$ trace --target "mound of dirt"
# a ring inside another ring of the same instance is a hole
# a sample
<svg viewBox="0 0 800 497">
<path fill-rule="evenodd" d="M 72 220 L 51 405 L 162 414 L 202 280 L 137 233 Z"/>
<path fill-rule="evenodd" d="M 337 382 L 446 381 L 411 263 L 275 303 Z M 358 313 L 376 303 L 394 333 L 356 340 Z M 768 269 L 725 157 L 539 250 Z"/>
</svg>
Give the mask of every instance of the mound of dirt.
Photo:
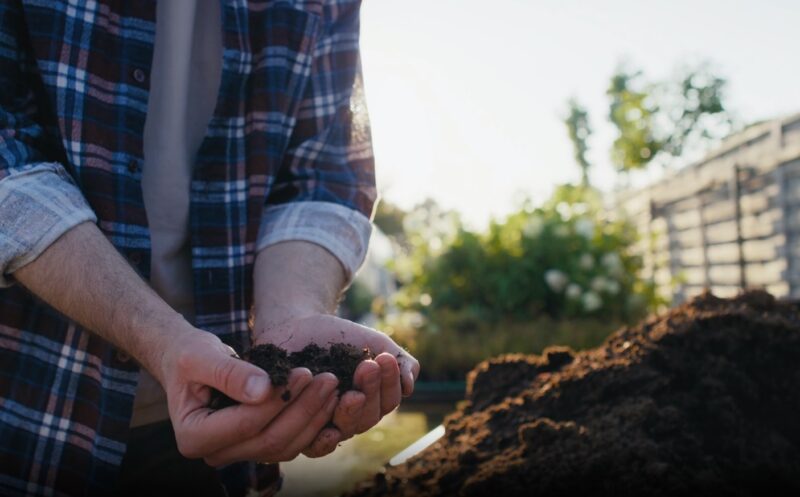
<svg viewBox="0 0 800 497">
<path fill-rule="evenodd" d="M 329 372 L 335 375 L 339 381 L 337 389 L 342 393 L 353 388 L 353 375 L 357 367 L 363 360 L 374 358 L 373 354 L 367 349 L 360 349 L 348 344 L 336 343 L 327 348 L 323 348 L 315 344 L 309 344 L 299 351 L 290 353 L 280 347 L 270 344 L 263 344 L 252 348 L 244 359 L 254 364 L 267 372 L 273 386 L 285 386 L 288 382 L 288 377 L 291 369 L 301 367 L 308 368 L 314 376 L 324 372 Z M 212 390 L 209 408 L 218 409 L 237 404 L 234 400 L 216 390 Z M 283 394 L 282 399 L 288 402 L 291 398 L 291 392 L 287 391 Z"/>
<path fill-rule="evenodd" d="M 727 301 L 707 294 L 636 327 L 619 330 L 597 349 L 576 353 L 563 349 L 549 349 L 541 356 L 508 356 L 481 363 L 469 376 L 466 404 L 445 420 L 446 436 L 402 466 L 388 468 L 349 495 L 356 496 L 535 496 L 582 495 L 646 496 L 705 495 L 800 495 L 800 307 L 777 301 L 764 292 L 751 292 Z"/>
</svg>

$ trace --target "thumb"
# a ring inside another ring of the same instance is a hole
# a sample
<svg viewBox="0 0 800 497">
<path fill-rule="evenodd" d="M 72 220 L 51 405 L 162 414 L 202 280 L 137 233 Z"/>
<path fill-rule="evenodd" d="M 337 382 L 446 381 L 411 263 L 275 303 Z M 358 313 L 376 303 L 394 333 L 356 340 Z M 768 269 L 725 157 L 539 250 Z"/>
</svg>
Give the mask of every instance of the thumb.
<svg viewBox="0 0 800 497">
<path fill-rule="evenodd" d="M 187 372 L 190 380 L 215 388 L 234 400 L 243 403 L 255 404 L 265 401 L 270 391 L 271 384 L 268 374 L 261 369 L 241 359 L 226 354 L 217 350 L 193 355 Z"/>
</svg>

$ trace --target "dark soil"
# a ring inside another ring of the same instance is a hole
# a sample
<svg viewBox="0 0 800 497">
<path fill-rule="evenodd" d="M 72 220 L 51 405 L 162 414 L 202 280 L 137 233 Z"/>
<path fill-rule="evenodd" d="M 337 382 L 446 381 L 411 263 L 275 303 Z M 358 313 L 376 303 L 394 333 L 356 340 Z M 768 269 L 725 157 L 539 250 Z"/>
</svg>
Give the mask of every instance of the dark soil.
<svg viewBox="0 0 800 497">
<path fill-rule="evenodd" d="M 327 348 L 323 348 L 315 344 L 309 344 L 301 350 L 290 354 L 285 350 L 277 346 L 270 344 L 259 345 L 251 349 L 244 359 L 256 365 L 268 373 L 273 386 L 287 386 L 290 371 L 294 368 L 303 367 L 307 368 L 315 375 L 325 372 L 329 372 L 335 375 L 339 381 L 338 389 L 341 393 L 353 389 L 353 376 L 358 365 L 364 360 L 374 358 L 373 354 L 367 349 L 360 349 L 348 344 L 336 343 Z M 234 400 L 216 390 L 212 390 L 209 408 L 218 409 L 237 404 Z M 287 389 L 281 396 L 282 401 L 288 402 L 293 394 Z"/>
<path fill-rule="evenodd" d="M 800 306 L 776 301 L 764 292 L 751 292 L 734 299 L 720 299 L 708 294 L 634 327 L 619 330 L 599 348 L 575 354 L 565 349 L 549 349 L 541 356 L 507 356 L 482 363 L 469 375 L 467 401 L 445 421 L 446 436 L 404 465 L 388 468 L 350 496 L 534 496 L 581 495 L 648 496 L 729 495 L 800 495 Z"/>
</svg>

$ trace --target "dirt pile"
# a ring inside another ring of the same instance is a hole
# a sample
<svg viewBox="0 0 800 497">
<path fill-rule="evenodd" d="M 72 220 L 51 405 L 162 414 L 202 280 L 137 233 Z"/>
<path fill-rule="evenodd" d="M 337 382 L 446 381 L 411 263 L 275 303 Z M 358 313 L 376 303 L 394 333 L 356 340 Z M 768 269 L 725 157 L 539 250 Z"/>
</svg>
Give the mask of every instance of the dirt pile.
<svg viewBox="0 0 800 497">
<path fill-rule="evenodd" d="M 526 496 L 593 495 L 635 496 L 800 494 L 800 307 L 778 302 L 764 292 L 752 292 L 727 301 L 707 294 L 636 327 L 619 330 L 597 349 L 579 353 L 552 348 L 541 356 L 509 356 L 481 363 L 469 376 L 467 403 L 445 421 L 446 437 L 403 465 L 385 471 L 350 495 L 357 496 Z"/>
<path fill-rule="evenodd" d="M 270 344 L 263 344 L 252 348 L 244 359 L 258 366 L 269 374 L 271 383 L 276 386 L 285 386 L 288 382 L 288 377 L 291 369 L 301 367 L 308 368 L 314 376 L 324 372 L 329 372 L 335 375 L 339 380 L 338 389 L 342 393 L 353 388 L 353 375 L 357 367 L 363 360 L 374 358 L 373 354 L 367 349 L 359 349 L 349 344 L 337 343 L 326 349 L 315 344 L 309 344 L 299 351 L 290 353 L 280 347 Z M 219 409 L 236 404 L 234 400 L 216 390 L 212 390 L 209 407 L 213 409 Z M 287 390 L 282 397 L 287 403 L 291 398 L 291 393 Z"/>
</svg>

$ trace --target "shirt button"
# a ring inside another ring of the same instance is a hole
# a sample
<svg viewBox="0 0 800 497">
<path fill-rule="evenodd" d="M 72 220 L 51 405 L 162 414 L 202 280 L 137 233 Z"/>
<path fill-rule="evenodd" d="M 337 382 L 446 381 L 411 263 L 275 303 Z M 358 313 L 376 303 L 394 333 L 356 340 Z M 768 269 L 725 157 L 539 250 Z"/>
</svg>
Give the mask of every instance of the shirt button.
<svg viewBox="0 0 800 497">
<path fill-rule="evenodd" d="M 132 75 L 134 80 L 139 83 L 144 83 L 146 79 L 146 75 L 145 71 L 140 68 L 137 68 L 133 70 Z"/>
<path fill-rule="evenodd" d="M 127 168 L 129 172 L 133 174 L 138 172 L 139 170 L 139 161 L 136 159 L 131 159 L 128 164 Z"/>
<path fill-rule="evenodd" d="M 119 362 L 124 363 L 126 363 L 130 361 L 131 357 L 127 354 L 121 351 L 117 351 L 116 354 L 116 358 Z"/>
</svg>

